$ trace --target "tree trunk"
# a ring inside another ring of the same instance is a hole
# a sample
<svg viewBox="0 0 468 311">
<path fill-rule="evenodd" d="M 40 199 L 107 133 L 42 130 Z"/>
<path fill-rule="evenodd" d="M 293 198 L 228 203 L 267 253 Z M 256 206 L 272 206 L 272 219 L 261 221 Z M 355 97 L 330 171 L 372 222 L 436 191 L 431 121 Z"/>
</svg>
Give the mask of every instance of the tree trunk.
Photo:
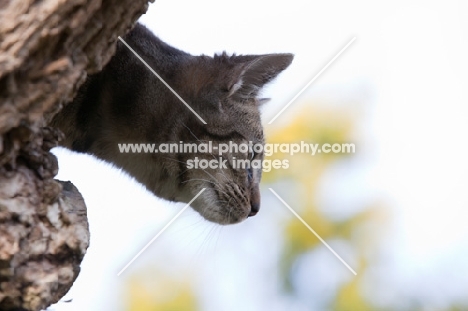
<svg viewBox="0 0 468 311">
<path fill-rule="evenodd" d="M 48 151 L 56 145 L 61 136 L 56 130 L 44 127 L 47 121 L 72 99 L 80 85 L 89 73 L 100 71 L 114 53 L 117 37 L 126 33 L 147 7 L 148 0 L 0 0 L 0 310 L 41 310 L 58 301 L 69 289 L 78 275 L 81 261 L 89 244 L 89 234 L 85 204 L 78 190 L 69 182 L 61 182 L 53 179 L 58 170 L 56 157 Z"/>
</svg>

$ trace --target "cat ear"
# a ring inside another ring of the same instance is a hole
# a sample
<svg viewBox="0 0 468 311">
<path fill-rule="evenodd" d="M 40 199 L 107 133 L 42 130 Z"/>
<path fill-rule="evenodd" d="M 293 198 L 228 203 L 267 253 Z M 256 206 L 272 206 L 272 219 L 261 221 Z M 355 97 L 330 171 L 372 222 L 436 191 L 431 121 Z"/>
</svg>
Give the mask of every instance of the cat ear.
<svg viewBox="0 0 468 311">
<path fill-rule="evenodd" d="M 293 59 L 293 54 L 266 54 L 268 55 L 248 56 L 237 56 L 239 62 L 234 71 L 238 73 L 234 75 L 235 77 L 229 87 L 229 97 L 235 97 L 241 99 L 256 97 L 263 86 L 273 80 L 276 76 L 290 65 Z"/>
</svg>

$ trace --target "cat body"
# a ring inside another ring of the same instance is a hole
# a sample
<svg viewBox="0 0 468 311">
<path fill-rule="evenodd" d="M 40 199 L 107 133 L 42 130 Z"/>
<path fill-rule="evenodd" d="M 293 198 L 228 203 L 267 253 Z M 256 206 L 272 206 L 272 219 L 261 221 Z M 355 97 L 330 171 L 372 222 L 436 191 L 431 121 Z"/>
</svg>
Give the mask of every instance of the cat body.
<svg viewBox="0 0 468 311">
<path fill-rule="evenodd" d="M 206 123 L 202 123 L 124 44 L 118 41 L 116 53 L 102 71 L 89 77 L 79 90 L 73 102 L 65 106 L 51 121 L 51 125 L 60 129 L 66 136 L 60 145 L 74 151 L 91 154 L 124 170 L 157 196 L 168 200 L 187 203 L 204 188 L 207 189 L 190 205 L 206 219 L 221 224 L 237 223 L 257 213 L 260 205 L 259 183 L 262 169 L 237 169 L 229 165 L 232 155 L 223 155 L 229 168 L 187 169 L 187 161 L 196 157 L 203 159 L 213 159 L 218 154 L 162 153 L 121 153 L 117 144 L 127 143 L 150 143 L 158 145 L 168 143 L 196 143 L 212 141 L 216 144 L 234 142 L 239 144 L 249 142 L 264 144 L 259 108 L 260 101 L 257 97 L 262 86 L 272 80 L 291 63 L 293 56 L 289 54 L 230 56 L 225 54 L 212 56 L 193 56 L 168 45 L 154 35 L 142 25 L 138 24 L 123 39 L 169 85 L 175 90 Z M 239 157 L 263 160 L 263 154 L 244 154 Z"/>
</svg>

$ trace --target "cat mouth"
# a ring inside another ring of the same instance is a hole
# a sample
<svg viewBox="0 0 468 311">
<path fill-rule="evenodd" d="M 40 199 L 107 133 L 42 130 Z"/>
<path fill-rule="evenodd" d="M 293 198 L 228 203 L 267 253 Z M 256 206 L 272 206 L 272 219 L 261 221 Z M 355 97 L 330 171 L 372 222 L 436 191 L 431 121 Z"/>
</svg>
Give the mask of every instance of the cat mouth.
<svg viewBox="0 0 468 311">
<path fill-rule="evenodd" d="M 211 206 L 207 206 L 199 212 L 206 220 L 222 225 L 227 225 L 239 223 L 247 219 L 249 213 L 247 209 L 243 208 L 240 206 L 226 205 L 220 202 L 217 204 Z"/>
<path fill-rule="evenodd" d="M 237 213 L 228 212 L 224 209 L 220 210 L 211 210 L 210 213 L 211 221 L 215 222 L 221 225 L 226 225 L 239 223 L 243 221 L 248 217 L 244 214 L 240 215 Z"/>
<path fill-rule="evenodd" d="M 241 203 L 239 198 L 226 192 L 222 193 L 220 191 L 210 187 L 209 191 L 204 191 L 200 197 L 201 201 L 196 201 L 192 204 L 194 209 L 204 218 L 209 221 L 222 225 L 226 225 L 239 223 L 248 218 L 251 213 L 250 206 L 246 197 Z"/>
</svg>

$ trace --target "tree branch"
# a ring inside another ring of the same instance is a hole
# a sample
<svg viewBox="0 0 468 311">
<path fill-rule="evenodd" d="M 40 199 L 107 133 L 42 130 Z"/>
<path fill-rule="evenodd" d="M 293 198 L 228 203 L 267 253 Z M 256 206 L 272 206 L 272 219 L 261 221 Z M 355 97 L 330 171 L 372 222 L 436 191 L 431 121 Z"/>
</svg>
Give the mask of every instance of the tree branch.
<svg viewBox="0 0 468 311">
<path fill-rule="evenodd" d="M 49 150 L 56 145 L 61 135 L 58 131 L 44 127 L 49 119 L 74 97 L 77 90 L 88 74 L 99 71 L 109 60 L 114 53 L 117 37 L 125 34 L 147 8 L 147 0 L 24 0 L 0 0 L 0 310 L 40 310 L 58 301 L 69 289 L 78 275 L 81 261 L 89 244 L 89 235 L 85 204 L 78 190 L 69 182 L 60 182 L 52 179 L 58 173 L 57 160 Z"/>
</svg>

